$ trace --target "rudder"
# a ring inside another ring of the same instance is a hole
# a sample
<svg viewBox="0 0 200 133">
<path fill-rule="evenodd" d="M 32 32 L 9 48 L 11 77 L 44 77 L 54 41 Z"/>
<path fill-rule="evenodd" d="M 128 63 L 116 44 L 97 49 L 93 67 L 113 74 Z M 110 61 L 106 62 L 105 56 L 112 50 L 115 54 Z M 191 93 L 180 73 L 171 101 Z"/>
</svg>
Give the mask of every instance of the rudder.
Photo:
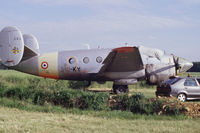
<svg viewBox="0 0 200 133">
<path fill-rule="evenodd" d="M 18 28 L 9 26 L 10 27 L 5 27 L 0 33 L 0 57 L 2 61 L 2 64 L 9 67 L 12 66 L 16 66 L 21 60 L 23 56 L 24 50 L 24 42 L 23 37 L 21 32 Z"/>
</svg>

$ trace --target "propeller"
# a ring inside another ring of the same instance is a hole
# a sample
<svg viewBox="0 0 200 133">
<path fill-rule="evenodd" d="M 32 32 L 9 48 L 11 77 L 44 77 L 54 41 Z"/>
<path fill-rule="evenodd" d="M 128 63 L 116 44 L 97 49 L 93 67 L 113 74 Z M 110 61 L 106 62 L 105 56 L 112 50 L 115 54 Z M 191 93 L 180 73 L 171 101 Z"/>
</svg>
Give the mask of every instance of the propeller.
<svg viewBox="0 0 200 133">
<path fill-rule="evenodd" d="M 179 63 L 179 57 L 173 56 L 174 63 L 175 63 L 176 74 L 177 76 L 179 71 L 180 73 L 181 65 Z"/>
</svg>

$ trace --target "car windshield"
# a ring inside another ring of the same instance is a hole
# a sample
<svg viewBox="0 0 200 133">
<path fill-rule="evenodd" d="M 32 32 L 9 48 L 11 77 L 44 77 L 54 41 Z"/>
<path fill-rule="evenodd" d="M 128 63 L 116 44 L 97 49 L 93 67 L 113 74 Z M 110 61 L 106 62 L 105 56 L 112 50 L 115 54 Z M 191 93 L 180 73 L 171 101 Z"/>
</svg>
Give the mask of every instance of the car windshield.
<svg viewBox="0 0 200 133">
<path fill-rule="evenodd" d="M 181 78 L 173 78 L 175 79 L 170 79 L 164 82 L 164 83 L 172 85 L 179 81 Z"/>
</svg>

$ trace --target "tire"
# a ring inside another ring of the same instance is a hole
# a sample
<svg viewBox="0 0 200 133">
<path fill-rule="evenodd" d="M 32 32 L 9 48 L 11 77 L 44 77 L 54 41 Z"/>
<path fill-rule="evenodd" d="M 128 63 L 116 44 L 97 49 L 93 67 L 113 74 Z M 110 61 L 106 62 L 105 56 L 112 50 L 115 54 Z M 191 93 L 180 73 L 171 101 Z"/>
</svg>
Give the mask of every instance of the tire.
<svg viewBox="0 0 200 133">
<path fill-rule="evenodd" d="M 123 86 L 118 86 L 116 90 L 116 94 L 123 94 L 125 89 Z"/>
<path fill-rule="evenodd" d="M 114 94 L 118 94 L 129 93 L 129 89 L 128 86 L 124 85 L 113 85 L 113 90 Z"/>
<path fill-rule="evenodd" d="M 179 93 L 177 97 L 179 101 L 184 102 L 188 99 L 187 98 L 186 94 L 182 93 L 180 93 L 180 95 Z"/>
<path fill-rule="evenodd" d="M 129 93 L 129 88 L 127 86 L 125 90 L 124 88 L 124 93 Z"/>
</svg>

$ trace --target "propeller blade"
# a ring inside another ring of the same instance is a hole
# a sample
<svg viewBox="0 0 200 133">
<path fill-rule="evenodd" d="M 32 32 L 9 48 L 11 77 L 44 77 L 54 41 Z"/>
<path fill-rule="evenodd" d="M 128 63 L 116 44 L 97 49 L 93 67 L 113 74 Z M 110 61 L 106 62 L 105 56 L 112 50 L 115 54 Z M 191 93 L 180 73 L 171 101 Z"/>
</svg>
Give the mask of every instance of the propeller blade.
<svg viewBox="0 0 200 133">
<path fill-rule="evenodd" d="M 175 68 L 175 74 L 178 75 L 178 71 L 179 73 L 181 68 L 179 62 L 179 57 L 177 57 L 173 55 L 174 64 Z"/>
</svg>

